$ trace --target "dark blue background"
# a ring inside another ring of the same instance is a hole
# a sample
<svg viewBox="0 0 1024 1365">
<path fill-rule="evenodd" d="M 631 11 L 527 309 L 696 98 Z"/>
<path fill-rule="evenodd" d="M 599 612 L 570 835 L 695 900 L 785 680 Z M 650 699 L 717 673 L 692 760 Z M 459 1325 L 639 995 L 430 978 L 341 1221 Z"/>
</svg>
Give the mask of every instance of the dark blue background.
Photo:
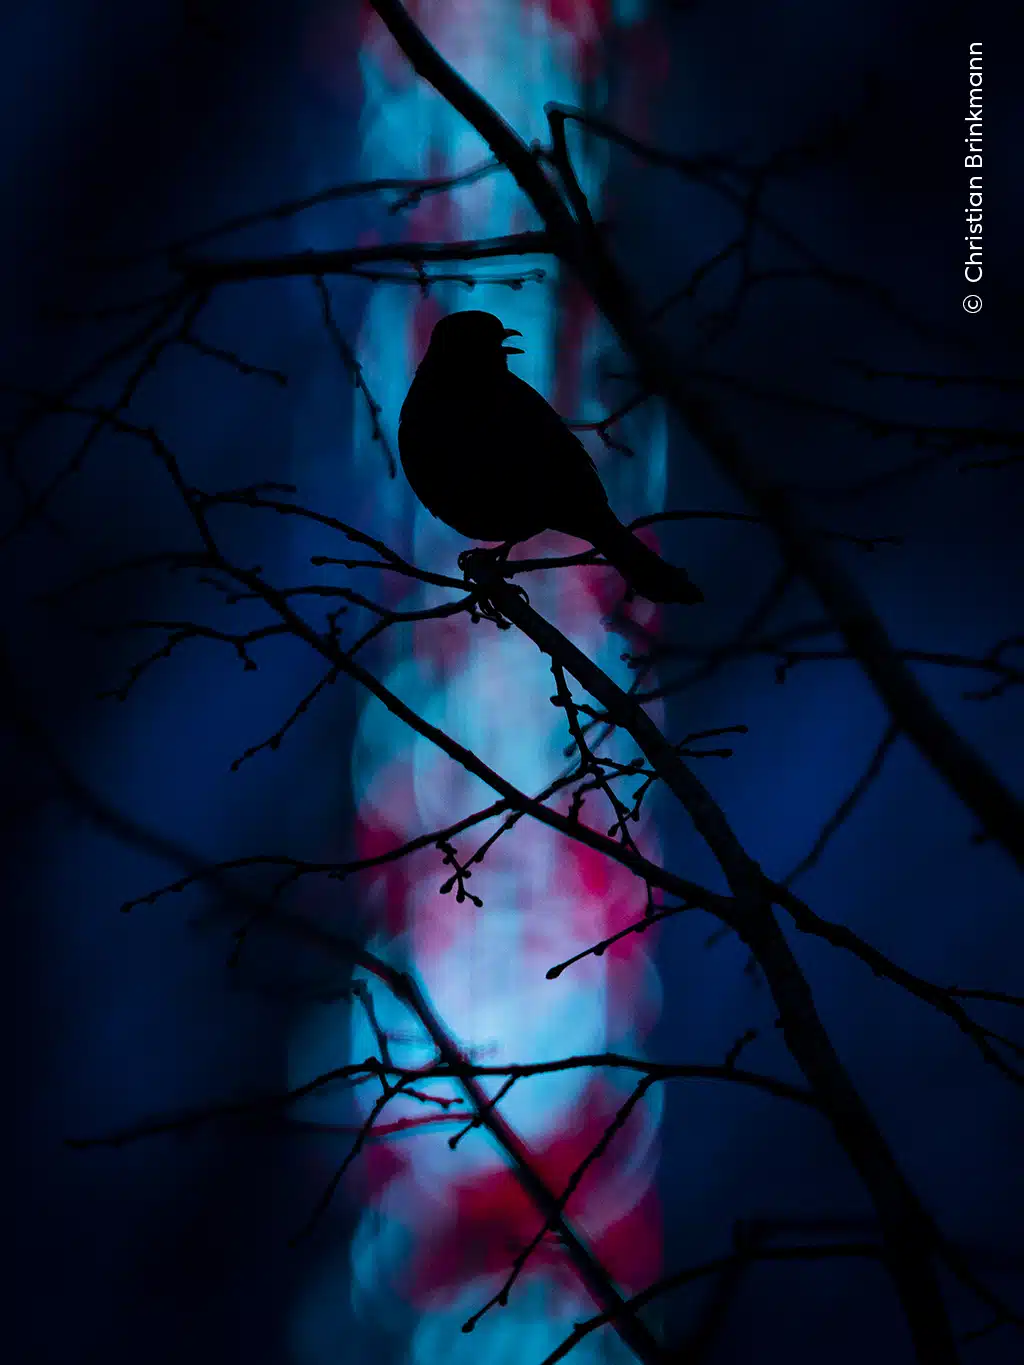
<svg viewBox="0 0 1024 1365">
<path fill-rule="evenodd" d="M 225 983 L 223 938 L 188 932 L 182 902 L 118 916 L 117 904 L 163 879 L 166 869 L 37 798 L 50 788 L 39 758 L 13 740 L 5 748 L 5 853 L 15 1191 L 11 1336 L 18 1362 L 285 1361 L 289 1309 L 310 1272 L 343 1240 L 359 1190 L 302 1249 L 285 1246 L 321 1186 L 305 1140 L 230 1131 L 79 1154 L 61 1146 L 64 1136 L 111 1130 L 142 1115 L 283 1083 L 290 1005 L 250 987 L 275 980 L 275 964 L 255 961 L 243 991 Z M 674 76 L 652 117 L 663 143 L 764 152 L 803 137 L 855 101 L 865 71 L 878 73 L 882 98 L 861 126 L 850 163 L 807 175 L 776 203 L 824 255 L 883 282 L 928 325 L 919 336 L 858 301 L 812 286 L 765 286 L 741 331 L 706 362 L 829 398 L 928 421 L 1012 423 L 1011 398 L 894 385 L 860 390 L 828 362 L 847 355 L 889 367 L 1020 374 L 1021 190 L 1011 150 L 1021 135 L 1012 45 L 983 10 L 925 5 L 764 6 L 663 6 Z M 307 191 L 310 147 L 331 138 L 341 179 L 353 164 L 359 97 L 352 24 L 348 73 L 328 97 L 314 81 L 302 40 L 311 6 L 210 4 L 211 32 L 175 6 L 53 2 L 4 18 L 0 370 L 27 383 L 57 383 L 83 361 L 96 333 L 42 326 L 42 308 L 107 298 L 107 278 L 82 276 L 80 257 L 155 245 L 229 214 Z M 227 761 L 270 729 L 313 676 L 299 652 L 269 648 L 256 683 L 201 646 L 162 666 L 126 707 L 92 701 L 138 652 L 132 640 L 98 638 L 31 600 L 88 559 L 170 543 L 180 523 L 133 445 L 113 440 L 55 506 L 70 535 L 38 530 L 5 552 L 5 639 L 38 713 L 83 775 L 120 805 L 216 857 L 270 845 L 316 855 L 348 815 L 343 744 L 356 700 L 343 694 L 276 754 L 232 779 Z M 1000 1283 L 1020 1285 L 1023 1126 L 1020 1096 L 944 1021 L 817 942 L 794 940 L 836 1044 L 927 1202 Z M 899 962 L 939 981 L 1020 991 L 1020 888 L 998 849 L 971 845 L 972 822 L 902 739 L 866 804 L 801 888 L 820 913 L 852 925 Z M 957 462 L 857 502 L 821 502 L 823 524 L 907 538 L 870 556 L 844 550 L 897 639 L 909 646 L 978 653 L 1021 626 L 1021 470 L 957 474 Z M 672 730 L 746 722 L 734 760 L 704 774 L 753 853 L 773 873 L 786 873 L 863 768 L 885 719 L 851 664 L 805 664 L 779 689 L 760 658 L 673 703 Z M 734 1217 L 865 1219 L 865 1201 L 826 1132 L 810 1118 L 731 1090 L 676 1088 L 667 1095 L 662 1186 L 669 1267 L 724 1250 Z M 788 1267 L 754 1271 L 718 1341 L 716 1361 L 900 1361 L 910 1358 L 890 1289 L 878 1270 Z M 160 373 L 142 407 L 183 443 L 207 487 L 290 475 L 293 406 L 275 390 L 181 356 Z M 716 1058 L 746 1025 L 772 1022 L 735 943 L 703 947 L 712 923 L 674 922 L 661 938 L 665 1005 L 652 1050 L 666 1058 Z M 724 240 L 729 222 L 692 190 L 620 167 L 616 197 L 622 255 L 653 301 Z M 732 419 L 762 457 L 790 477 L 827 485 L 906 459 L 910 449 L 726 395 Z M 666 540 L 705 586 L 713 607 L 685 630 L 688 645 L 723 638 L 773 570 L 764 532 L 699 523 Z M 288 285 L 225 295 L 210 339 L 246 344 L 246 357 L 302 376 L 320 353 L 309 301 Z M 986 309 L 973 319 L 961 312 L 967 43 L 985 42 Z M 920 675 L 984 755 L 1019 787 L 1022 717 L 1019 694 L 974 706 L 958 699 L 978 676 L 930 669 Z M 675 433 L 669 506 L 738 506 L 698 453 Z M 94 614 L 187 609 L 188 593 L 147 579 L 92 598 Z M 692 835 L 669 822 L 664 841 L 680 871 L 714 877 Z M 1022 1358 L 1020 1339 L 1004 1333 L 966 1349 L 965 1358 L 1002 1365 Z M 253 523 L 252 557 L 267 566 L 286 561 L 278 527 Z M 334 421 L 342 479 L 351 397 L 340 384 Z M 324 1359 L 362 1359 L 372 1344 L 325 1341 Z M 749 1063 L 788 1067 L 769 1038 L 750 1048 Z M 680 338 L 693 341 L 699 307 L 677 313 Z M 293 245 L 286 228 L 268 228 L 262 247 Z M 794 620 L 816 614 L 806 593 L 793 601 Z M 680 1330 L 697 1295 L 672 1306 Z M 33 458 L 56 460 L 56 447 L 41 442 Z"/>
</svg>

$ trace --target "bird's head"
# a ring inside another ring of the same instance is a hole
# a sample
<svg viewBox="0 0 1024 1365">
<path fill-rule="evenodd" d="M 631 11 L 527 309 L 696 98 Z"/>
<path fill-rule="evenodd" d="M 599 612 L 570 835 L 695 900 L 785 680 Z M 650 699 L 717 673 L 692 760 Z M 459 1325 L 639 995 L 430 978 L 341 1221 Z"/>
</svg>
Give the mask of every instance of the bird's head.
<svg viewBox="0 0 1024 1365">
<path fill-rule="evenodd" d="M 488 367 L 495 364 L 507 368 L 507 355 L 524 353 L 522 348 L 505 345 L 509 337 L 522 335 L 518 330 L 504 327 L 500 319 L 491 313 L 478 310 L 468 310 L 444 316 L 434 327 L 427 354 L 430 359 L 466 367 Z"/>
</svg>

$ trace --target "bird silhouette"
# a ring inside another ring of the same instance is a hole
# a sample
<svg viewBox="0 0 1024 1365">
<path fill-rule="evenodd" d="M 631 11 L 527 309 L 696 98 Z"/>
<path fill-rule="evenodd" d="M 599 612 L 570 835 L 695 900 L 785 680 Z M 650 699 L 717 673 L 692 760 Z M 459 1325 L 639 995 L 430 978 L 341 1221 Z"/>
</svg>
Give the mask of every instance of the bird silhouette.
<svg viewBox="0 0 1024 1365">
<path fill-rule="evenodd" d="M 522 335 L 488 312 L 472 310 L 448 315 L 437 323 L 401 410 L 398 441 L 402 465 L 413 492 L 433 515 L 468 539 L 511 544 L 552 529 L 588 541 L 616 568 L 632 591 L 652 601 L 696 604 L 705 599 L 685 571 L 666 562 L 628 530 L 613 512 L 596 467 L 587 450 L 539 392 L 509 370 L 507 357 L 524 351 L 506 344 L 509 337 Z"/>
</svg>

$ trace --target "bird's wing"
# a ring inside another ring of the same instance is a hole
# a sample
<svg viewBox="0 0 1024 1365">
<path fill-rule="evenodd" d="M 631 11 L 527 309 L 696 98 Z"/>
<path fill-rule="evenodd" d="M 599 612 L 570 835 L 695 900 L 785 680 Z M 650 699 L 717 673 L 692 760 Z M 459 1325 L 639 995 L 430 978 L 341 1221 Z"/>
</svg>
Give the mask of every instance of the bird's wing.
<svg viewBox="0 0 1024 1365">
<path fill-rule="evenodd" d="M 538 440 L 557 445 L 565 459 L 582 469 L 588 466 L 596 476 L 596 465 L 583 444 L 562 418 L 539 392 L 518 376 L 509 372 L 508 378 L 512 385 L 515 405 L 520 409 L 523 426 Z"/>
<path fill-rule="evenodd" d="M 540 393 L 519 377 L 509 372 L 510 399 L 503 409 L 509 420 L 507 434 L 515 443 L 517 468 L 538 487 L 546 492 L 545 500 L 554 514 L 548 524 L 557 529 L 591 538 L 586 528 L 592 527 L 594 513 L 605 513 L 609 503 L 595 464 L 582 442 Z"/>
</svg>

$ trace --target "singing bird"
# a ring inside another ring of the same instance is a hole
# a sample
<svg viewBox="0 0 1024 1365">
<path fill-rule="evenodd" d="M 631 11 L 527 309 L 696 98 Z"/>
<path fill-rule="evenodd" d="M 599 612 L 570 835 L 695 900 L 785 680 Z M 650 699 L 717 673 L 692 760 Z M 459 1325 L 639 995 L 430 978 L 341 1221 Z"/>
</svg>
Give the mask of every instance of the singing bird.
<svg viewBox="0 0 1024 1365">
<path fill-rule="evenodd" d="M 626 528 L 612 510 L 594 462 L 583 445 L 538 391 L 508 369 L 508 356 L 524 352 L 506 342 L 522 333 L 506 326 L 493 313 L 471 310 L 447 315 L 437 323 L 401 410 L 398 447 L 405 475 L 418 498 L 432 514 L 465 537 L 480 541 L 515 543 L 551 529 L 588 541 L 616 568 L 634 592 L 652 601 L 697 604 L 705 599 L 685 571 L 666 562 Z"/>
</svg>

